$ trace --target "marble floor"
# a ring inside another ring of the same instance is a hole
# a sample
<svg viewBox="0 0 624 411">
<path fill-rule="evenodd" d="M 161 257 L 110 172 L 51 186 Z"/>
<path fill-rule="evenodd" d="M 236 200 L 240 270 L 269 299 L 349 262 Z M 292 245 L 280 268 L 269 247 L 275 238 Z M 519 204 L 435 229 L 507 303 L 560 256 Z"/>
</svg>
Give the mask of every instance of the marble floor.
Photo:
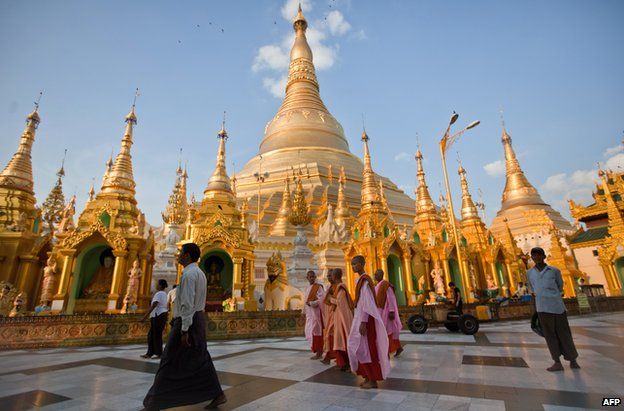
<svg viewBox="0 0 624 411">
<path fill-rule="evenodd" d="M 551 373 L 544 369 L 552 363 L 543 339 L 532 333 L 526 320 L 483 324 L 475 336 L 450 333 L 443 328 L 434 328 L 419 336 L 405 331 L 400 336 L 406 348 L 400 359 L 393 359 L 390 377 L 374 390 L 359 390 L 357 377 L 309 359 L 310 353 L 303 337 L 209 342 L 208 347 L 229 400 L 222 410 L 413 410 L 560 410 L 601 409 L 602 399 L 624 395 L 624 313 L 570 317 L 570 321 L 582 369 Z M 151 384 L 159 362 L 138 358 L 146 350 L 142 345 L 8 351 L 0 352 L 0 410 L 141 410 L 143 397 Z M 203 404 L 176 409 L 183 410 L 203 409 Z"/>
</svg>

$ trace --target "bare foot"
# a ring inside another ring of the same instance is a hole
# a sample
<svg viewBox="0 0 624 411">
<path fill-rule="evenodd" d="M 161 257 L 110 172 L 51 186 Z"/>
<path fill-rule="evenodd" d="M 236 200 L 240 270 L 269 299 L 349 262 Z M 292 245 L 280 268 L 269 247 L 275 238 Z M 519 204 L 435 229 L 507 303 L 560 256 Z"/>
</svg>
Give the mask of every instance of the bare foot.
<svg viewBox="0 0 624 411">
<path fill-rule="evenodd" d="M 576 360 L 572 360 L 571 362 L 570 360 L 570 368 L 575 369 L 579 369 L 581 368 L 579 364 L 578 364 Z"/>
<path fill-rule="evenodd" d="M 363 379 L 365 380 L 358 385 L 361 387 L 365 384 L 369 383 L 369 380 L 366 378 Z"/>
<path fill-rule="evenodd" d="M 327 358 L 323 359 L 321 361 L 322 364 L 329 365 L 331 360 Z"/>
<path fill-rule="evenodd" d="M 312 360 L 317 360 L 321 358 L 322 356 L 321 352 L 316 354 L 313 356 L 309 358 Z"/>
<path fill-rule="evenodd" d="M 559 362 L 555 362 L 551 367 L 547 368 L 547 371 L 554 372 L 563 371 L 564 369 L 561 363 Z"/>
<path fill-rule="evenodd" d="M 364 389 L 369 389 L 378 388 L 377 382 L 373 381 L 366 381 L 365 383 L 361 385 L 361 388 Z"/>
<path fill-rule="evenodd" d="M 218 408 L 218 406 L 223 404 L 227 402 L 227 399 L 224 393 L 222 393 L 217 397 L 210 402 L 205 408 L 206 409 L 213 409 Z"/>
<path fill-rule="evenodd" d="M 402 352 L 404 351 L 403 347 L 399 347 L 396 352 L 394 356 L 395 358 L 399 357 Z"/>
<path fill-rule="evenodd" d="M 145 355 L 140 355 L 141 358 L 149 359 L 152 358 L 152 355 L 144 354 Z"/>
</svg>

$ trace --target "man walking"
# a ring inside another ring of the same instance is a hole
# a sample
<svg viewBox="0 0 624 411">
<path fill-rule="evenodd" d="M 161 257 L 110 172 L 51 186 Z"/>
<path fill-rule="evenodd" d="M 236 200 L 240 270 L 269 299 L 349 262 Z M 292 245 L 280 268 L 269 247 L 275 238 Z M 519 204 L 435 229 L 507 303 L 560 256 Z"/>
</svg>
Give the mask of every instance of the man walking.
<svg viewBox="0 0 624 411">
<path fill-rule="evenodd" d="M 535 296 L 536 308 L 542 330 L 549 350 L 554 361 L 553 365 L 546 370 L 553 372 L 564 370 L 560 360 L 561 355 L 570 362 L 570 368 L 579 369 L 580 367 L 576 360 L 578 356 L 571 333 L 566 313 L 566 309 L 561 295 L 563 291 L 563 282 L 560 270 L 545 263 L 546 254 L 542 248 L 536 247 L 531 250 L 531 258 L 536 265 L 528 271 L 527 275 L 529 285 Z"/>
<path fill-rule="evenodd" d="M 184 267 L 179 285 L 174 306 L 174 317 L 171 331 L 166 345 L 152 386 L 144 399 L 143 404 L 149 411 L 199 403 L 209 400 L 213 400 L 206 408 L 214 408 L 227 401 L 220 385 L 214 365 L 206 347 L 206 328 L 204 311 L 207 285 L 206 276 L 197 264 L 200 254 L 200 248 L 195 243 L 187 243 L 182 245 L 177 261 Z"/>
<path fill-rule="evenodd" d="M 384 270 L 378 269 L 375 273 L 375 280 L 377 283 L 375 287 L 376 295 L 376 302 L 386 329 L 388 336 L 389 346 L 388 355 L 395 353 L 394 357 L 398 357 L 403 351 L 399 338 L 400 332 L 402 326 L 399 315 L 398 306 L 394 290 L 394 286 L 388 281 L 384 279 Z"/>
<path fill-rule="evenodd" d="M 167 296 L 164 290 L 168 287 L 167 281 L 163 279 L 158 279 L 157 291 L 153 296 L 150 308 L 145 314 L 141 321 L 145 321 L 149 316 L 150 320 L 150 329 L 148 333 L 148 352 L 140 357 L 148 359 L 153 358 L 159 359 L 162 354 L 162 335 L 166 324 L 168 312 L 166 303 L 167 299 Z"/>
<path fill-rule="evenodd" d="M 375 292 L 372 278 L 364 272 L 365 260 L 364 256 L 358 255 L 353 258 L 351 262 L 352 271 L 359 275 L 356 286 L 355 299 L 355 309 L 353 321 L 348 340 L 348 353 L 351 369 L 364 378 L 364 382 L 360 384 L 360 388 L 369 389 L 378 387 L 377 381 L 385 379 L 389 372 L 390 366 L 388 356 L 388 342 L 387 333 L 375 301 Z"/>
<path fill-rule="evenodd" d="M 310 270 L 306 275 L 309 285 L 305 290 L 305 305 L 304 309 L 305 317 L 305 334 L 306 338 L 311 344 L 311 349 L 314 354 L 310 359 L 316 360 L 322 358 L 323 350 L 323 316 L 321 303 L 323 300 L 324 292 L 322 284 L 316 282 L 316 275 L 314 271 Z"/>
</svg>

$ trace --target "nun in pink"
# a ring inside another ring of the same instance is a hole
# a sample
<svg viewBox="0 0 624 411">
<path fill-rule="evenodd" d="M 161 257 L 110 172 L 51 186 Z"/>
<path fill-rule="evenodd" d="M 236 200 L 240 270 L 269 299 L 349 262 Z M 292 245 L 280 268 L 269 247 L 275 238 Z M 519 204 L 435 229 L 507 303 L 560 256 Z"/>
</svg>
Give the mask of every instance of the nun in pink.
<svg viewBox="0 0 624 411">
<path fill-rule="evenodd" d="M 394 352 L 397 358 L 403 351 L 399 338 L 400 331 L 402 328 L 396 296 L 394 292 L 394 286 L 388 281 L 383 278 L 385 273 L 380 269 L 375 272 L 375 280 L 377 284 L 375 288 L 376 294 L 376 303 L 387 331 L 388 335 L 389 346 L 388 355 Z"/>
<path fill-rule="evenodd" d="M 305 334 L 306 338 L 311 344 L 311 351 L 316 354 L 310 359 L 321 359 L 324 347 L 323 340 L 323 308 L 321 303 L 324 296 L 324 290 L 322 285 L 316 281 L 316 275 L 314 271 L 308 271 L 306 277 L 310 284 L 306 288 L 304 296 L 305 300 L 305 305 L 304 309 L 306 321 L 305 326 Z"/>
</svg>

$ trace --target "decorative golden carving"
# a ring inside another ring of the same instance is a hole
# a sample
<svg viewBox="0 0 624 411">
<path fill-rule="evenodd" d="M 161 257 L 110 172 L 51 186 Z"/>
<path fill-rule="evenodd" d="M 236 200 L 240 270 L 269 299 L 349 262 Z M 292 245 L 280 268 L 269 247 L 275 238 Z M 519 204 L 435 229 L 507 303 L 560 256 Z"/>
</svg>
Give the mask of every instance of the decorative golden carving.
<svg viewBox="0 0 624 411">
<path fill-rule="evenodd" d="M 128 245 L 126 239 L 118 233 L 109 231 L 99 219 L 85 231 L 80 231 L 80 229 L 74 229 L 62 242 L 60 247 L 65 248 L 75 249 L 79 244 L 93 235 L 97 232 L 101 234 L 111 246 L 115 250 L 126 250 Z"/>
</svg>

